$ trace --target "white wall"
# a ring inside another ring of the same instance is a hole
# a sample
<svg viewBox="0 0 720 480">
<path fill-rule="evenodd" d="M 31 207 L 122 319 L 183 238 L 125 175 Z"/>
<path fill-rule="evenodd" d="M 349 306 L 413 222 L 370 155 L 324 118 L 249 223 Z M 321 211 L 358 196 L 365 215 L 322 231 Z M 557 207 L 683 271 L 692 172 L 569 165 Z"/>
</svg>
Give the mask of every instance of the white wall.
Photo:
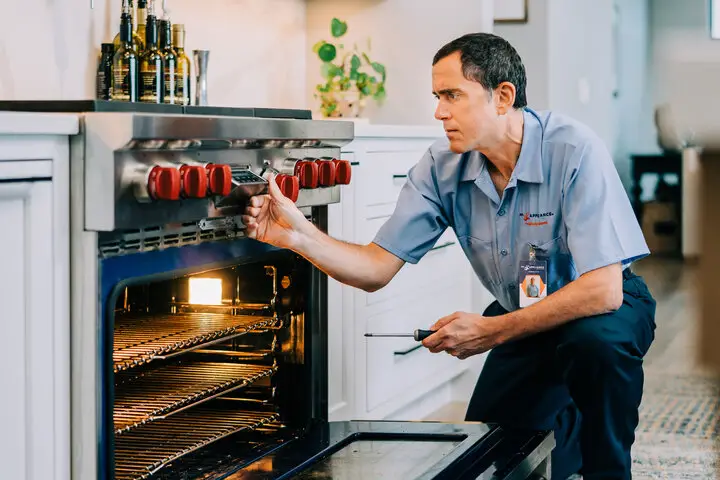
<svg viewBox="0 0 720 480">
<path fill-rule="evenodd" d="M 533 0 L 529 2 L 528 22 L 524 24 L 509 24 L 501 23 L 494 26 L 494 33 L 508 40 L 518 52 L 522 59 L 526 69 L 527 79 L 527 91 L 528 105 L 535 110 L 547 110 L 550 104 L 549 67 L 549 26 L 548 22 L 549 0 Z"/>
<path fill-rule="evenodd" d="M 209 68 L 209 100 L 213 105 L 304 108 L 306 103 L 305 70 L 305 0 L 216 0 L 201 2 L 193 0 L 168 0 L 174 22 L 186 24 L 188 50 L 202 48 L 211 49 Z M 0 16 L 0 99 L 88 99 L 94 96 L 96 56 L 102 42 L 110 41 L 119 27 L 120 0 L 95 0 L 95 10 L 90 10 L 90 0 L 24 0 L 11 8 L 6 8 Z"/>
<path fill-rule="evenodd" d="M 378 108 L 370 101 L 365 115 L 374 123 L 395 124 L 437 124 L 433 116 L 436 104 L 431 87 L 431 69 L 433 56 L 442 45 L 453 39 L 466 33 L 492 30 L 492 1 L 486 0 L 361 0 L 340 2 L 336 0 L 310 0 L 308 4 L 307 67 L 308 100 L 314 109 L 318 103 L 313 97 L 314 86 L 322 80 L 320 73 L 321 62 L 311 50 L 312 45 L 321 39 L 331 40 L 329 27 L 331 19 L 335 16 L 349 23 L 348 33 L 342 39 L 345 46 L 357 41 L 361 48 L 368 37 L 372 40 L 372 57 L 387 67 L 387 100 L 382 108 Z"/>
<path fill-rule="evenodd" d="M 523 58 L 528 76 L 528 99 L 531 109 L 550 109 L 568 114 L 587 124 L 597 132 L 613 154 L 617 168 L 625 185 L 629 187 L 630 177 L 629 153 L 646 151 L 653 147 L 652 112 L 647 106 L 651 101 L 647 86 L 647 66 L 649 55 L 648 11 L 647 0 L 531 0 L 528 24 L 498 24 L 494 30 L 513 44 Z M 614 31 L 614 12 L 615 4 L 620 12 Z M 617 89 L 618 95 L 612 93 Z"/>
</svg>

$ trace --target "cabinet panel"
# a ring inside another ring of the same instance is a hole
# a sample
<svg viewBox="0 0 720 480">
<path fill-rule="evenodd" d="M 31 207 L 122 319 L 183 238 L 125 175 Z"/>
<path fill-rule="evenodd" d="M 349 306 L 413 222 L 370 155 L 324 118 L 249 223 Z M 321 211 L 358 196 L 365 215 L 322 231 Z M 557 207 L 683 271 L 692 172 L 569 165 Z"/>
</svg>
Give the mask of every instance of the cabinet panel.
<svg viewBox="0 0 720 480">
<path fill-rule="evenodd" d="M 0 239 L 0 263 L 3 267 L 0 277 L 0 301 L 5 342 L 0 350 L 0 383 L 8 394 L 0 399 L 0 463 L 7 478 L 38 479 L 55 479 L 55 458 L 53 429 L 54 421 L 54 399 L 53 358 L 54 344 L 52 210 L 52 184 L 48 181 L 0 183 L 0 222 L 4 231 Z"/>
<path fill-rule="evenodd" d="M 363 196 L 362 205 L 369 207 L 396 202 L 400 192 L 407 179 L 408 172 L 422 157 L 425 152 L 424 148 L 419 150 L 388 152 L 368 152 L 362 160 L 363 166 L 361 179 Z"/>
<path fill-rule="evenodd" d="M 432 354 L 418 342 L 409 337 L 373 337 L 365 339 L 367 370 L 367 410 L 370 411 L 408 391 L 419 391 L 429 378 L 461 368 L 461 361 L 445 353 Z M 458 282 L 451 284 L 447 284 L 433 292 L 425 291 L 418 297 L 367 319 L 367 332 L 411 332 L 418 328 L 426 328 L 440 318 L 468 304 L 469 300 L 469 291 L 465 282 Z"/>
</svg>

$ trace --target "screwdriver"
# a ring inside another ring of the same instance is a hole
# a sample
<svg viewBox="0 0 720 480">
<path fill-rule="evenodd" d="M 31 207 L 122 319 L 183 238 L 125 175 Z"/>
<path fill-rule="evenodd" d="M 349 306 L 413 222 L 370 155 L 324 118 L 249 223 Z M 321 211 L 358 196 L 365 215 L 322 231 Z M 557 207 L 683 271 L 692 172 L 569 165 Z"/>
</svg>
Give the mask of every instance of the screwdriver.
<svg viewBox="0 0 720 480">
<path fill-rule="evenodd" d="M 418 329 L 411 333 L 365 333 L 364 336 L 367 337 L 412 337 L 417 341 L 421 341 L 436 332 L 435 330 L 426 330 Z"/>
</svg>

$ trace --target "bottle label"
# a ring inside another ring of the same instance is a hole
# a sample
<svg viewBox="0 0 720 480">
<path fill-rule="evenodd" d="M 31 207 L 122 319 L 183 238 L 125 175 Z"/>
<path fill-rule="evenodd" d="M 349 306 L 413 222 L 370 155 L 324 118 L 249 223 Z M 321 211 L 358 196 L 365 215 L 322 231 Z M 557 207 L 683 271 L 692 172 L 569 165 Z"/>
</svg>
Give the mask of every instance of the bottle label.
<svg viewBox="0 0 720 480">
<path fill-rule="evenodd" d="M 183 105 L 189 105 L 190 85 L 190 79 L 188 75 L 180 73 L 177 77 L 175 85 L 176 87 L 175 93 L 176 103 Z"/>
<path fill-rule="evenodd" d="M 131 85 L 130 76 L 131 70 L 129 65 L 125 64 L 126 65 L 115 65 L 113 71 L 113 86 L 111 96 L 113 101 L 131 101 Z"/>
<path fill-rule="evenodd" d="M 107 100 L 107 80 L 104 71 L 98 71 L 96 79 L 96 98 L 102 100 Z"/>
<path fill-rule="evenodd" d="M 150 71 L 145 71 L 141 72 L 140 77 L 141 88 L 142 88 L 140 100 L 142 102 L 159 103 L 161 96 L 159 89 L 163 85 L 157 80 L 161 77 L 158 71 L 152 70 Z"/>
<path fill-rule="evenodd" d="M 174 69 L 166 69 L 164 76 L 164 89 L 165 87 L 164 103 L 173 104 L 179 103 L 177 95 L 176 97 L 177 90 L 176 86 L 178 81 L 178 75 Z"/>
</svg>

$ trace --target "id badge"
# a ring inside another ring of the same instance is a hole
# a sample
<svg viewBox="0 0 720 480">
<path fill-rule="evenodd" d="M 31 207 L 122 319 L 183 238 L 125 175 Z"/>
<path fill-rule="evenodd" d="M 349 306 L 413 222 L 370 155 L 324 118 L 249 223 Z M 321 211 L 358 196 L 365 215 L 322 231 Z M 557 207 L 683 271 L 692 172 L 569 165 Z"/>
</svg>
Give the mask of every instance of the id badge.
<svg viewBox="0 0 720 480">
<path fill-rule="evenodd" d="M 520 261 L 519 284 L 519 307 L 523 308 L 533 304 L 547 296 L 547 262 L 543 261 L 539 261 L 535 259 L 534 251 L 531 250 L 530 261 Z"/>
</svg>

